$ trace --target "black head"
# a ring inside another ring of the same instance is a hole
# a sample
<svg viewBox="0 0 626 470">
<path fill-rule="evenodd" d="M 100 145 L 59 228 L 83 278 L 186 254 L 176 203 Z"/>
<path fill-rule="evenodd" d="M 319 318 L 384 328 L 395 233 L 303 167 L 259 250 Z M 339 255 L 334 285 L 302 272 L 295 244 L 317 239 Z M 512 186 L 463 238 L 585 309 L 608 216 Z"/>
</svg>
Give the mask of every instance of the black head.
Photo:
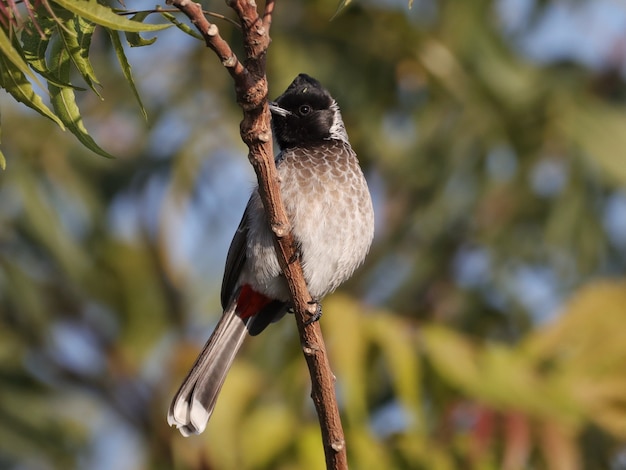
<svg viewBox="0 0 626 470">
<path fill-rule="evenodd" d="M 338 107 L 329 92 L 315 79 L 305 74 L 300 74 L 296 78 L 282 95 L 269 105 L 272 113 L 272 124 L 274 135 L 281 149 L 300 146 L 304 146 L 331 139 L 348 140 Z"/>
</svg>

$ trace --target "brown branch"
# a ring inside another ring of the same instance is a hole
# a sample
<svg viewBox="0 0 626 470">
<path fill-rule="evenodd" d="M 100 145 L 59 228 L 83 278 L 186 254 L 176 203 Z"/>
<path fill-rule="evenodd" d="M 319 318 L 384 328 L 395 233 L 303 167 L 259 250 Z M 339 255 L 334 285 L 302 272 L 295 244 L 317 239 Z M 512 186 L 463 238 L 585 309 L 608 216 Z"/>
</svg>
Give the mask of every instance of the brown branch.
<svg viewBox="0 0 626 470">
<path fill-rule="evenodd" d="M 230 0 L 229 4 L 236 13 L 241 23 L 246 57 L 243 66 L 237 59 L 229 46 L 220 36 L 216 26 L 208 22 L 199 5 L 187 0 L 168 0 L 168 3 L 178 8 L 187 15 L 203 36 L 207 44 L 218 56 L 234 79 L 238 102 L 244 114 L 240 127 L 242 139 L 249 149 L 248 157 L 256 172 L 259 185 L 259 191 L 269 224 L 274 233 L 277 256 L 291 292 L 301 343 L 312 381 L 311 396 L 316 408 L 321 428 L 327 469 L 344 470 L 348 468 L 345 441 L 334 388 L 334 377 L 331 370 L 319 322 L 306 325 L 306 321 L 315 310 L 304 277 L 290 225 L 280 194 L 279 180 L 274 160 L 269 109 L 267 103 L 266 55 L 270 40 L 269 33 L 275 1 L 267 0 L 262 19 L 258 13 L 256 5 L 253 0 Z"/>
</svg>

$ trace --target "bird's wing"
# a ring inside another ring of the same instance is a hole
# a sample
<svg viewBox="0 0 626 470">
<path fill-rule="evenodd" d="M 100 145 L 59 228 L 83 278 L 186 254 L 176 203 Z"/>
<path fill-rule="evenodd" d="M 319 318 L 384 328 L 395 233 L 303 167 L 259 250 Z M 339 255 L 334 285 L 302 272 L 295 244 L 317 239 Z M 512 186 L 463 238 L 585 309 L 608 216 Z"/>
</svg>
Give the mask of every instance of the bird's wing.
<svg viewBox="0 0 626 470">
<path fill-rule="evenodd" d="M 241 272 L 246 261 L 246 250 L 248 231 L 247 223 L 250 201 L 245 210 L 239 225 L 235 233 L 228 251 L 221 291 L 221 301 L 223 309 L 226 309 L 230 302 L 236 288 Z"/>
</svg>

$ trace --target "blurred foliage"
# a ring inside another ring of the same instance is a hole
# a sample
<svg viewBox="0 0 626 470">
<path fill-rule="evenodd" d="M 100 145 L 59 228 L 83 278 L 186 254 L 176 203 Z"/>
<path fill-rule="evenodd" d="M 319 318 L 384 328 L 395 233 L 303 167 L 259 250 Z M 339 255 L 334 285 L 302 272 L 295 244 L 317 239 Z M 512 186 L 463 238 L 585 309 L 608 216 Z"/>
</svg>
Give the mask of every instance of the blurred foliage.
<svg viewBox="0 0 626 470">
<path fill-rule="evenodd" d="M 522 44 L 557 2 L 537 1 L 511 27 L 503 19 L 514 2 L 417 0 L 409 11 L 406 3 L 351 1 L 332 22 L 337 0 L 278 2 L 268 63 L 272 96 L 276 96 L 299 72 L 311 73 L 329 88 L 341 105 L 351 139 L 368 175 L 377 211 L 377 239 L 366 264 L 343 289 L 325 301 L 322 323 L 337 379 L 351 466 L 357 469 L 623 469 L 626 449 L 626 346 L 620 330 L 626 316 L 625 129 L 623 63 L 614 55 L 595 68 L 564 58 L 538 63 L 525 54 Z M 80 58 L 59 41 L 76 37 L 52 23 L 39 24 L 52 43 L 35 57 L 49 66 L 54 57 L 70 54 L 58 63 L 57 86 L 70 93 L 95 142 L 117 159 L 99 159 L 49 121 L 2 95 L 2 148 L 8 164 L 0 182 L 0 469 L 318 469 L 324 466 L 316 416 L 308 395 L 310 387 L 294 323 L 287 318 L 245 345 L 226 383 L 206 433 L 186 440 L 164 422 L 168 401 L 217 319 L 221 266 L 253 181 L 236 128 L 239 117 L 229 76 L 204 46 L 175 28 L 125 39 L 143 47 L 132 50 L 109 36 L 111 27 L 67 9 L 72 2 L 29 2 L 49 6 L 81 26 L 73 31 L 88 36 L 88 56 Z M 21 9 L 23 23 L 1 23 L 2 33 L 15 42 L 36 31 L 21 27 L 33 20 Z M 23 70 L 21 78 L 59 120 L 54 99 Z M 144 122 L 133 87 L 123 86 L 131 66 L 149 123 Z M 238 32 L 229 22 L 218 22 L 222 35 L 239 49 Z M 17 66 L 0 38 L 2 76 Z M 229 16 L 227 6 L 205 2 L 204 7 Z M 25 4 L 0 0 L 4 12 Z M 126 0 L 127 9 L 146 8 L 144 2 Z M 593 2 L 577 1 L 568 8 L 583 8 Z M 39 80 L 49 80 L 35 68 Z"/>
</svg>

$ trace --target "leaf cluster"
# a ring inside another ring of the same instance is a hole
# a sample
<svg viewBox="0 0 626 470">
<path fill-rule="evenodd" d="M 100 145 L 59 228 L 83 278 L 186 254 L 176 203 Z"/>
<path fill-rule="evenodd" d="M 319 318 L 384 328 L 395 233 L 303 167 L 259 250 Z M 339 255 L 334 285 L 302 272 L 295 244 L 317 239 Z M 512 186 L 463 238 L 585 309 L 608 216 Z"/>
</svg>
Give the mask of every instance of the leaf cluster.
<svg viewBox="0 0 626 470">
<path fill-rule="evenodd" d="M 93 36 L 98 26 L 107 32 L 127 81 L 131 87 L 144 117 L 145 111 L 136 89 L 120 36 L 123 31 L 131 47 L 152 44 L 156 38 L 149 40 L 143 39 L 138 33 L 159 31 L 170 25 L 143 23 L 148 14 L 137 14 L 129 19 L 95 0 L 42 0 L 32 3 L 26 0 L 22 3 L 29 16 L 21 24 L 16 21 L 3 22 L 0 31 L 0 84 L 13 98 L 55 122 L 60 128 L 72 132 L 85 147 L 102 156 L 113 157 L 94 141 L 84 126 L 76 98 L 76 91 L 83 91 L 81 87 L 73 84 L 72 74 L 77 73 L 88 87 L 100 98 L 99 83 L 90 59 L 90 49 Z M 19 17 L 19 8 L 15 4 L 12 10 L 4 7 L 3 13 L 14 19 Z M 42 95 L 43 81 L 47 87 L 47 95 Z M 6 162 L 0 152 L 0 162 L 3 168 Z M 50 107 L 45 102 L 49 97 Z"/>
</svg>

